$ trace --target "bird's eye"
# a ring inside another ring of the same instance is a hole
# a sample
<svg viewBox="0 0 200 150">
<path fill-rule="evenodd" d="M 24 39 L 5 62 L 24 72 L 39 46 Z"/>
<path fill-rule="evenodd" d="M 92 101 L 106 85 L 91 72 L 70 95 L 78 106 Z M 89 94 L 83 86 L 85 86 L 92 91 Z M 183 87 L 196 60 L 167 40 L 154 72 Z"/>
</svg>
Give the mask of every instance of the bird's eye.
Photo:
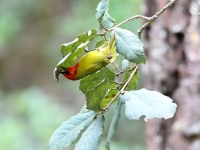
<svg viewBox="0 0 200 150">
<path fill-rule="evenodd" d="M 71 73 L 67 70 L 65 72 L 67 75 L 71 75 Z"/>
<path fill-rule="evenodd" d="M 70 75 L 72 74 L 67 70 L 65 69 L 66 70 L 60 71 L 60 73 Z"/>
</svg>

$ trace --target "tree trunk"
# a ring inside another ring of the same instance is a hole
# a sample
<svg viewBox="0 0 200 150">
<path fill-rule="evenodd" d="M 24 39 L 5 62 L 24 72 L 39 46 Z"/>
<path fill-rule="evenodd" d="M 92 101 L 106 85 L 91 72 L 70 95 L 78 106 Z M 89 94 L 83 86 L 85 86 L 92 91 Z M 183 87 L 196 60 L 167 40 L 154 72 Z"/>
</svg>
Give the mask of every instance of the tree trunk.
<svg viewBox="0 0 200 150">
<path fill-rule="evenodd" d="M 147 80 L 146 85 L 148 89 L 159 91 L 175 100 L 178 106 L 177 112 L 173 118 L 168 120 L 160 120 L 154 119 L 148 122 L 147 127 L 147 144 L 148 150 L 200 150 L 200 16 L 198 16 L 200 9 L 200 0 L 179 0 L 173 7 L 169 9 L 156 20 L 145 32 L 145 46 L 147 57 L 147 63 L 144 68 Z M 170 1 L 164 0 L 160 1 L 156 0 L 145 0 L 145 13 L 147 16 L 151 16 Z"/>
</svg>

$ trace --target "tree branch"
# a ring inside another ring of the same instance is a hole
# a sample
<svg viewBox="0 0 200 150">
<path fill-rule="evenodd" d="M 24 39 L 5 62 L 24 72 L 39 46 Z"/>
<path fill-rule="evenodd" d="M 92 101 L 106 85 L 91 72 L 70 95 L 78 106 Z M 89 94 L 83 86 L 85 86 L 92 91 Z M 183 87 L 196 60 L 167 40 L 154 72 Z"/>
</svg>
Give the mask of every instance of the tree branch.
<svg viewBox="0 0 200 150">
<path fill-rule="evenodd" d="M 103 36 L 108 32 L 111 31 L 117 27 L 118 27 L 132 20 L 137 19 L 143 19 L 147 21 L 151 20 L 150 19 L 150 17 L 148 17 L 140 15 L 136 15 L 134 16 L 129 18 L 125 20 L 111 28 L 107 29 L 104 30 L 107 30 L 102 33 L 98 33 L 98 35 Z"/>
<path fill-rule="evenodd" d="M 164 10 L 166 10 L 176 3 L 178 0 L 171 0 L 168 4 L 163 7 L 162 9 L 155 13 L 156 14 L 151 17 L 149 17 L 149 19 L 138 31 L 138 36 L 141 40 L 141 35 L 145 28 L 148 26 L 154 21 L 163 13 L 166 11 Z"/>
<path fill-rule="evenodd" d="M 111 28 L 107 29 L 104 29 L 106 30 L 102 33 L 98 33 L 99 36 L 104 36 L 107 32 L 111 31 L 117 27 L 118 27 L 126 23 L 135 19 L 143 19 L 147 21 L 138 31 L 138 36 L 141 40 L 141 35 L 145 28 L 148 26 L 154 21 L 163 13 L 169 8 L 177 2 L 179 0 L 172 0 L 160 10 L 153 15 L 152 17 L 148 17 L 140 15 L 136 15 L 125 20 Z"/>
<path fill-rule="evenodd" d="M 148 21 L 151 19 L 148 17 L 140 15 L 135 15 L 137 16 L 134 16 L 125 20 L 122 22 L 109 29 L 109 30 L 113 30 L 113 29 L 122 25 L 132 20 L 137 19 L 143 19 L 147 21 Z"/>
</svg>

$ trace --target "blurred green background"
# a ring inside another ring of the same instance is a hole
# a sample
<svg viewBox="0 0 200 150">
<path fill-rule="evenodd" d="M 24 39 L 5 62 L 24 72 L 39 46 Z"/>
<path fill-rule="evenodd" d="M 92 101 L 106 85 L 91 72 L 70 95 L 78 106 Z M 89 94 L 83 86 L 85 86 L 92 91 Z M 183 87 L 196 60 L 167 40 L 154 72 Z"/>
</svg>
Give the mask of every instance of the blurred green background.
<svg viewBox="0 0 200 150">
<path fill-rule="evenodd" d="M 84 95 L 78 89 L 79 82 L 66 80 L 62 77 L 59 85 L 53 78 L 53 71 L 55 66 L 61 58 L 60 45 L 75 39 L 76 35 L 87 31 L 91 28 L 98 28 L 98 23 L 95 19 L 95 10 L 99 1 L 95 0 L 20 0 L 1 0 L 0 3 L 0 150 L 43 150 L 48 149 L 48 141 L 54 130 L 63 122 L 68 119 L 71 115 L 75 115 L 85 103 Z M 117 132 L 114 137 L 110 147 L 114 150 L 145 150 L 145 138 L 144 131 L 145 125 L 143 120 L 137 121 L 129 121 L 123 116 L 120 122 Z M 142 4 L 142 0 L 110 0 L 110 14 L 119 22 L 135 14 L 140 14 Z M 123 26 L 135 32 L 141 23 L 136 21 L 129 23 Z M 107 119 L 106 127 L 107 129 L 111 119 Z M 109 112 L 106 117 L 111 118 L 112 112 Z M 102 143 L 100 150 L 103 150 L 104 143 Z"/>
</svg>

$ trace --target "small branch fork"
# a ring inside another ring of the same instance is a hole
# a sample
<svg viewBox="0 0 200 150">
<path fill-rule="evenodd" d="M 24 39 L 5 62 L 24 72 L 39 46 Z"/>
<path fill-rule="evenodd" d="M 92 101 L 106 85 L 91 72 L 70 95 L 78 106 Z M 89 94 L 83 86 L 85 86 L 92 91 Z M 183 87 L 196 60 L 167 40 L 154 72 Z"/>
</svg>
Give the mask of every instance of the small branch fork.
<svg viewBox="0 0 200 150">
<path fill-rule="evenodd" d="M 107 29 L 104 29 L 106 30 L 102 33 L 100 33 L 97 35 L 104 36 L 107 32 L 111 31 L 117 27 L 118 27 L 132 20 L 137 19 L 142 19 L 146 20 L 146 23 L 144 25 L 143 24 L 141 28 L 139 28 L 138 32 L 138 36 L 141 40 L 141 35 L 145 28 L 148 26 L 154 21 L 163 13 L 177 2 L 179 0 L 170 0 L 170 2 L 157 12 L 151 17 L 141 16 L 143 15 L 137 15 L 129 18 L 118 24 L 111 28 Z"/>
<path fill-rule="evenodd" d="M 147 21 L 138 31 L 138 36 L 141 40 L 141 35 L 145 28 L 148 26 L 154 21 L 163 13 L 177 2 L 179 0 L 172 0 L 160 10 L 157 12 L 151 17 L 150 16 L 148 21 L 147 19 Z"/>
<path fill-rule="evenodd" d="M 116 76 L 119 76 L 121 74 L 125 73 L 125 72 L 133 70 L 135 67 L 135 66 L 131 68 L 126 70 L 121 71 L 119 70 L 120 71 L 116 73 Z"/>
<path fill-rule="evenodd" d="M 120 94 L 124 94 L 125 92 L 126 87 L 127 89 L 128 84 L 131 80 L 132 78 L 136 73 L 139 68 L 139 66 L 137 65 L 135 66 L 133 71 L 124 85 L 120 90 L 112 99 L 109 103 L 105 108 L 103 108 L 104 111 L 108 110 L 110 106 L 113 102 Z"/>
</svg>

